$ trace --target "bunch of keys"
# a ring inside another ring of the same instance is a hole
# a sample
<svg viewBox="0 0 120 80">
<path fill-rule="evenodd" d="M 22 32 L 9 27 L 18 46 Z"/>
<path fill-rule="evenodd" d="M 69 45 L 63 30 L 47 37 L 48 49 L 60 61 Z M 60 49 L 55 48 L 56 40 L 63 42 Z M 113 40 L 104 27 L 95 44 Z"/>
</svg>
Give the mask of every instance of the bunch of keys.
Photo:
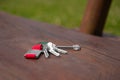
<svg viewBox="0 0 120 80">
<path fill-rule="evenodd" d="M 49 53 L 51 53 L 56 56 L 60 56 L 60 53 L 66 54 L 68 52 L 66 50 L 60 49 L 58 48 L 68 48 L 66 49 L 70 48 L 69 49 L 71 48 L 75 50 L 80 50 L 80 46 L 79 45 L 67 46 L 56 46 L 54 43 L 50 42 L 40 42 L 40 43 L 33 46 L 32 45 L 32 49 L 28 50 L 24 55 L 25 58 L 30 59 L 35 59 L 39 58 L 40 54 L 43 53 L 44 53 L 45 57 L 48 58 L 49 57 Z"/>
</svg>

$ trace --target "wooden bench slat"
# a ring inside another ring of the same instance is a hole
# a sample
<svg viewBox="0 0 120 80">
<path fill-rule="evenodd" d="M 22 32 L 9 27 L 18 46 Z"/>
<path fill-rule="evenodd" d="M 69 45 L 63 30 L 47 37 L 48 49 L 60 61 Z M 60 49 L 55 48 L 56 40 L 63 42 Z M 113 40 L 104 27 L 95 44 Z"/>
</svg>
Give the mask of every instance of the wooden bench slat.
<svg viewBox="0 0 120 80">
<path fill-rule="evenodd" d="M 39 22 L 35 21 L 29 20 L 15 16 L 10 15 L 3 12 L 0 12 L 0 80 L 11 80 L 15 79 L 28 80 L 35 80 L 39 79 L 44 80 L 92 80 L 100 80 L 98 79 L 105 80 L 119 80 L 120 78 L 119 73 L 120 75 L 120 47 L 119 49 L 120 42 L 112 40 L 83 34 L 73 30 L 64 29 L 64 28 L 57 26 Z M 70 50 L 69 51 L 68 55 L 63 55 L 60 57 L 56 57 L 52 55 L 51 55 L 49 59 L 45 59 L 44 55 L 43 55 L 37 60 L 28 60 L 23 57 L 24 53 L 29 49 L 36 43 L 40 42 L 41 41 L 51 41 L 59 45 L 68 45 L 77 44 L 81 45 L 82 49 L 80 51 L 76 51 Z"/>
</svg>

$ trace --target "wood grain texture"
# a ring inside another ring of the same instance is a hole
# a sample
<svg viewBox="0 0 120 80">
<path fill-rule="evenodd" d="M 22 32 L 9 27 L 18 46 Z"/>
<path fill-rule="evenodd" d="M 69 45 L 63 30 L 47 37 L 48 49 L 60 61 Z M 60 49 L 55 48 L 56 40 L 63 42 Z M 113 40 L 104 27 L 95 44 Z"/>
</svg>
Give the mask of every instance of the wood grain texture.
<svg viewBox="0 0 120 80">
<path fill-rule="evenodd" d="M 120 41 L 111 40 L 109 39 L 92 36 L 83 34 L 78 32 L 74 30 L 70 30 L 57 26 L 39 22 L 35 21 L 29 20 L 15 16 L 10 15 L 3 12 L 0 12 L 0 80 L 120 80 Z M 67 50 L 70 52 L 66 55 L 63 55 L 63 53 L 61 57 L 56 57 L 52 55 L 51 55 L 49 59 L 46 59 L 42 54 L 39 59 L 35 60 L 29 60 L 24 58 L 23 56 L 26 51 L 31 48 L 31 46 L 41 41 L 49 41 L 53 42 L 58 45 L 68 45 L 77 44 L 81 45 L 82 49 L 79 51 Z"/>
</svg>

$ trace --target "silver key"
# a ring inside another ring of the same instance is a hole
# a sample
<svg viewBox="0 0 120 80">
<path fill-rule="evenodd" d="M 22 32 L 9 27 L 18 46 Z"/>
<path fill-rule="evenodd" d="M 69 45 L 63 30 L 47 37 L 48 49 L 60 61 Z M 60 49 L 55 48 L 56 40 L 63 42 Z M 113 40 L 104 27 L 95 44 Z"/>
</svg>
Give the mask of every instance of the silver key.
<svg viewBox="0 0 120 80">
<path fill-rule="evenodd" d="M 81 47 L 78 45 L 73 45 L 71 46 L 57 46 L 55 47 L 62 48 L 71 48 L 75 50 L 80 50 Z"/>
<path fill-rule="evenodd" d="M 48 50 L 47 49 L 47 45 L 43 45 L 43 51 L 45 55 L 46 58 L 50 57 L 49 56 Z"/>
</svg>

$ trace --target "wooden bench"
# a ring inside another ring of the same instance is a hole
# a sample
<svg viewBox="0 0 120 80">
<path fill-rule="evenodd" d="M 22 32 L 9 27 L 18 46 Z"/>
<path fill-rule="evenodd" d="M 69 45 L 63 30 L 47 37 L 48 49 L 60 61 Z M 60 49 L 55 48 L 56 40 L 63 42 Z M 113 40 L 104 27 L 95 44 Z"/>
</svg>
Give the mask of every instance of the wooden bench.
<svg viewBox="0 0 120 80">
<path fill-rule="evenodd" d="M 39 22 L 30 20 L 4 13 L 5 12 L 0 12 L 0 80 L 120 80 L 120 41 L 117 41 L 100 37 L 98 37 L 90 35 L 86 35 L 81 33 L 74 30 L 65 29 L 62 27 Z M 81 50 L 79 51 L 67 50 L 70 52 L 66 55 L 63 55 L 63 53 L 61 57 L 56 57 L 52 55 L 47 60 L 42 54 L 39 59 L 35 60 L 29 60 L 24 58 L 23 56 L 26 51 L 31 48 L 31 46 L 41 41 L 49 41 L 53 42 L 58 45 L 67 45 L 78 44 L 82 46 Z"/>
</svg>

